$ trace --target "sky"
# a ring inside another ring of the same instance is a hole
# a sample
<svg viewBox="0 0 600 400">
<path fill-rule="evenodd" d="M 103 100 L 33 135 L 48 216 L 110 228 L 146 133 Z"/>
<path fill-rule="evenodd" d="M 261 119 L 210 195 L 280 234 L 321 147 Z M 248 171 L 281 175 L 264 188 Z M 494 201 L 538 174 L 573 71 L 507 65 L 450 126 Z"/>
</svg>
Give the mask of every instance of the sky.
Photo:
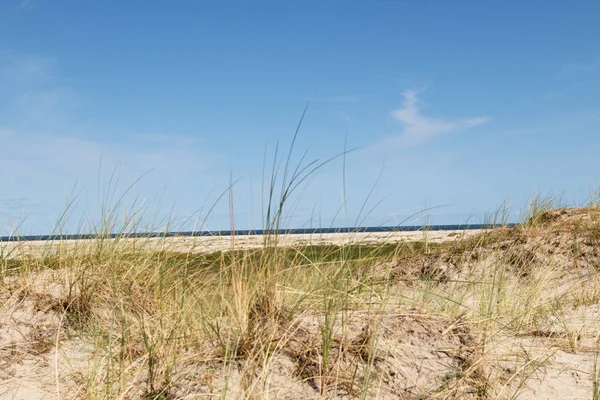
<svg viewBox="0 0 600 400">
<path fill-rule="evenodd" d="M 139 220 L 139 224 L 127 229 L 256 229 L 264 226 L 265 188 L 274 165 L 280 185 L 288 151 L 303 112 L 308 104 L 290 160 L 290 167 L 332 159 L 302 181 L 285 206 L 283 225 L 290 228 L 435 223 L 477 223 L 506 203 L 515 219 L 535 193 L 557 195 L 570 204 L 584 204 L 600 186 L 600 24 L 600 2 L 592 0 L 466 1 L 351 0 L 337 1 L 100 1 L 0 0 L 0 234 L 47 234 L 59 228 L 74 233 L 92 230 L 113 209 L 117 218 Z"/>
</svg>

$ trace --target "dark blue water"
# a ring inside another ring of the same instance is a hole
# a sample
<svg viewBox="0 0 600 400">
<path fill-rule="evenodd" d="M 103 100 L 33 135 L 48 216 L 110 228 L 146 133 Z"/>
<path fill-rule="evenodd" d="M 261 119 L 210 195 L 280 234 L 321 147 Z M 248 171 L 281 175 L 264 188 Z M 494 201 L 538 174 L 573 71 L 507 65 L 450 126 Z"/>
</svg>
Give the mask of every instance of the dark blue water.
<svg viewBox="0 0 600 400">
<path fill-rule="evenodd" d="M 270 229 L 270 231 L 260 229 L 260 230 L 191 231 L 181 232 L 156 232 L 134 233 L 89 234 L 49 235 L 0 236 L 0 242 L 31 241 L 66 240 L 109 238 L 148 238 L 171 237 L 227 236 L 236 235 L 234 236 L 262 235 L 266 233 L 276 233 Z M 500 225 L 478 224 L 472 224 L 468 225 L 445 225 L 417 226 L 395 226 L 373 227 L 319 228 L 281 229 L 276 231 L 277 234 L 313 234 L 336 233 L 345 233 L 366 232 L 370 233 L 385 232 L 412 232 L 425 230 L 429 231 L 452 230 L 468 230 L 487 229 L 502 226 Z M 507 224 L 508 227 L 513 227 L 517 224 Z"/>
</svg>

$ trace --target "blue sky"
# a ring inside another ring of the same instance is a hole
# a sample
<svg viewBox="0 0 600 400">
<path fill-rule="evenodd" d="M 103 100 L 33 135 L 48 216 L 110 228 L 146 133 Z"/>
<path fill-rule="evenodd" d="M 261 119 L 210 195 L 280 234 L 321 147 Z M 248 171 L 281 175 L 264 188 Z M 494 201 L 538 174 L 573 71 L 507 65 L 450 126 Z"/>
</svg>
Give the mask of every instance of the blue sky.
<svg viewBox="0 0 600 400">
<path fill-rule="evenodd" d="M 271 161 L 275 144 L 287 147 L 307 101 L 311 102 L 296 146 L 295 163 L 306 149 L 308 160 L 324 159 L 357 146 L 346 158 L 345 202 L 342 158 L 330 163 L 309 179 L 286 212 L 289 227 L 395 223 L 425 208 L 443 206 L 429 212 L 431 223 L 476 222 L 507 200 L 516 213 L 536 191 L 561 193 L 567 201 L 583 202 L 600 183 L 600 47 L 600 1 L 294 1 L 210 2 L 1 0 L 0 5 L 0 163 L 0 230 L 5 235 L 20 223 L 20 233 L 49 233 L 68 201 L 74 197 L 70 230 L 86 229 L 81 218 L 98 219 L 103 196 L 116 200 L 135 182 L 123 201 L 124 208 L 143 203 L 148 221 L 158 227 L 165 216 L 186 227 L 205 221 L 205 229 L 229 228 L 228 195 L 205 220 L 207 211 L 232 180 L 236 228 L 261 227 L 261 185 L 264 156 Z M 114 172 L 119 183 L 109 183 Z"/>
</svg>

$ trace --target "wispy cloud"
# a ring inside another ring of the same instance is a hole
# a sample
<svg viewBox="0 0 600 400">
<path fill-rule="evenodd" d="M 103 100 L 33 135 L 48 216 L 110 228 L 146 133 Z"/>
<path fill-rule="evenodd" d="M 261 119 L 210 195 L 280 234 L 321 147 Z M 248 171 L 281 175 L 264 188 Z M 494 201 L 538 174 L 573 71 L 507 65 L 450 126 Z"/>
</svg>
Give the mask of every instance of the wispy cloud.
<svg viewBox="0 0 600 400">
<path fill-rule="evenodd" d="M 483 116 L 458 119 L 441 119 L 423 115 L 419 108 L 419 101 L 418 97 L 419 91 L 412 90 L 408 90 L 403 93 L 404 100 L 402 107 L 390 113 L 393 118 L 401 123 L 403 129 L 401 133 L 385 140 L 385 144 L 389 146 L 400 147 L 408 147 L 418 145 L 429 139 L 440 135 L 453 133 L 466 130 L 484 124 L 489 121 L 488 117 Z"/>
<path fill-rule="evenodd" d="M 0 85 L 3 89 L 0 93 L 0 103 L 6 116 L 2 122 L 6 125 L 17 125 L 23 127 L 48 129 L 53 126 L 64 128 L 63 121 L 68 121 L 73 111 L 80 103 L 81 99 L 66 85 L 62 83 L 58 75 L 57 68 L 58 64 L 56 58 L 33 55 L 0 53 Z"/>
<path fill-rule="evenodd" d="M 32 11 L 38 8 L 37 4 L 37 0 L 5 0 L 0 3 L 0 13 L 15 12 L 27 12 Z"/>
<path fill-rule="evenodd" d="M 74 103 L 66 92 L 59 90 L 49 90 L 45 91 L 29 91 L 18 94 L 14 100 L 13 109 L 14 115 L 19 115 L 22 119 L 26 119 L 29 123 L 38 122 L 46 124 L 54 122 L 59 118 L 65 115 Z"/>
<path fill-rule="evenodd" d="M 1 70 L 0 74 L 17 84 L 22 85 L 39 85 L 55 79 L 56 75 L 57 59 L 53 57 L 30 55 L 5 53 L 0 55 L 0 64 Z"/>
<path fill-rule="evenodd" d="M 15 197 L 11 198 L 0 198 L 0 204 L 4 209 L 12 211 L 17 210 L 28 210 L 39 207 L 40 205 L 32 202 L 30 198 L 24 197 Z"/>
<path fill-rule="evenodd" d="M 33 0 L 19 0 L 17 6 L 17 8 L 27 11 L 29 11 L 35 8 L 36 6 L 35 1 Z"/>
<path fill-rule="evenodd" d="M 600 71 L 600 56 L 595 58 L 587 61 L 579 62 L 570 62 L 563 65 L 559 71 L 560 75 L 567 75 L 569 76 L 574 75 L 594 73 L 595 72 Z"/>
<path fill-rule="evenodd" d="M 0 223 L 5 218 L 19 218 L 23 215 L 36 215 L 35 219 L 28 222 L 32 228 L 47 231 L 51 225 L 44 225 L 64 204 L 64 199 L 69 196 L 74 184 L 87 193 L 98 189 L 98 174 L 110 174 L 113 169 L 122 182 L 132 182 L 151 171 L 137 187 L 148 196 L 162 192 L 167 185 L 173 190 L 165 194 L 167 203 L 177 197 L 177 193 L 186 193 L 192 182 L 211 173 L 213 165 L 219 164 L 219 156 L 204 149 L 200 140 L 170 132 L 166 134 L 126 132 L 109 134 L 91 125 L 75 109 L 86 102 L 75 90 L 62 82 L 55 58 L 0 54 L 0 111 L 8 117 L 0 120 L 0 141 L 4 155 L 0 160 L 0 180 L 3 184 L 3 193 L 11 198 L 0 198 Z M 197 208 L 196 200 L 183 198 L 185 209 Z"/>
</svg>

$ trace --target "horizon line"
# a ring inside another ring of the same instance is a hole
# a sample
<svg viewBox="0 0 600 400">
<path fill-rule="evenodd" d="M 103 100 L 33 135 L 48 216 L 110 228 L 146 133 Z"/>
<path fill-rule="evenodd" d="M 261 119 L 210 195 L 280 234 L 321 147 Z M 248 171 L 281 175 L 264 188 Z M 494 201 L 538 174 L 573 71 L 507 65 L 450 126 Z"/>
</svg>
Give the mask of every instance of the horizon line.
<svg viewBox="0 0 600 400">
<path fill-rule="evenodd" d="M 189 231 L 155 232 L 106 233 L 69 234 L 21 235 L 0 236 L 0 242 L 71 240 L 108 239 L 125 238 L 150 238 L 173 237 L 202 237 L 213 236 L 217 237 L 240 236 L 258 236 L 268 234 L 286 235 L 301 234 L 357 233 L 409 232 L 428 231 L 451 231 L 472 230 L 491 229 L 501 227 L 516 227 L 516 223 L 500 223 L 496 224 L 456 224 L 434 225 L 391 226 L 369 227 L 308 228 L 276 229 L 217 230 L 207 231 Z"/>
</svg>

